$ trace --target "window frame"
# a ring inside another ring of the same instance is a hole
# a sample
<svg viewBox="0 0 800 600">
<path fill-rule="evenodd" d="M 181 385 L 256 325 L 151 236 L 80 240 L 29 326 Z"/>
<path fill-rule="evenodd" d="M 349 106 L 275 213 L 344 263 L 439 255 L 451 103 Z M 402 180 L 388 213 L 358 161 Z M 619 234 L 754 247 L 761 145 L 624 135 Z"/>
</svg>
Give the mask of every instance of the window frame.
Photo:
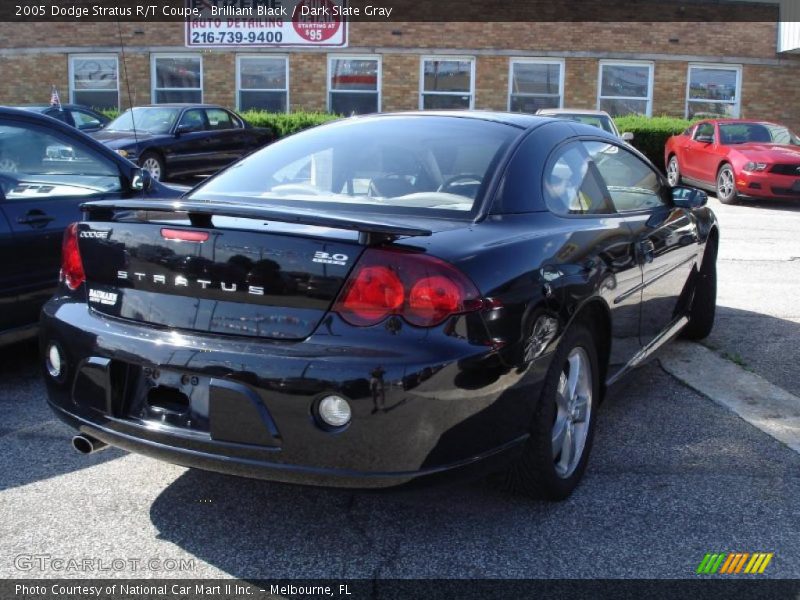
<svg viewBox="0 0 800 600">
<path fill-rule="evenodd" d="M 191 52 L 193 53 L 151 53 L 150 58 L 151 94 L 151 100 L 152 104 L 171 104 L 168 102 L 157 102 L 157 91 L 195 91 L 200 90 L 200 99 L 198 104 L 204 103 L 204 63 L 202 53 Z M 167 59 L 180 59 L 195 58 L 199 59 L 200 71 L 200 88 L 157 88 L 157 61 L 162 58 Z"/>
<path fill-rule="evenodd" d="M 553 97 L 553 95 L 547 94 L 513 93 L 514 73 L 514 64 L 537 64 L 552 65 L 554 64 L 559 66 L 559 88 L 558 93 L 559 101 L 558 108 L 560 109 L 564 107 L 565 72 L 566 68 L 565 63 L 565 59 L 553 58 L 519 57 L 512 57 L 509 61 L 507 110 L 512 112 L 512 96 L 535 97 Z"/>
<path fill-rule="evenodd" d="M 654 88 L 654 61 L 608 60 L 600 60 L 598 66 L 597 89 L 597 95 L 596 108 L 602 111 L 602 100 L 612 99 L 646 101 L 646 111 L 645 116 L 651 117 L 652 115 Z M 648 67 L 648 93 L 647 97 L 620 96 L 602 96 L 603 68 L 607 66 L 640 67 Z"/>
<path fill-rule="evenodd" d="M 76 91 L 83 92 L 87 91 L 104 92 L 108 92 L 111 90 L 76 90 L 74 83 L 75 70 L 74 65 L 74 60 L 101 59 L 107 60 L 113 58 L 116 65 L 116 109 L 119 110 L 121 105 L 120 90 L 120 66 L 119 55 L 114 53 L 86 53 L 84 54 L 69 54 L 68 59 L 69 103 L 76 104 L 74 95 Z"/>
<path fill-rule="evenodd" d="M 542 201 L 547 212 L 555 217 L 569 219 L 595 219 L 624 218 L 651 214 L 660 208 L 656 207 L 640 209 L 635 211 L 619 212 L 613 202 L 613 198 L 608 197 L 614 210 L 610 213 L 580 213 L 564 214 L 553 211 L 548 203 L 544 181 L 547 168 L 552 164 L 554 154 L 570 143 L 576 142 L 581 145 L 582 151 L 588 155 L 584 144 L 588 142 L 595 142 L 612 145 L 631 154 L 640 161 L 656 175 L 662 189 L 671 189 L 666 179 L 657 168 L 649 164 L 648 160 L 644 159 L 627 144 L 618 139 L 612 140 L 603 137 L 591 136 L 579 136 L 566 139 L 555 146 L 544 161 L 541 194 Z M 597 175 L 600 179 L 604 188 L 608 191 L 606 182 L 598 168 Z M 665 197 L 665 206 L 672 207 L 671 199 Z"/>
<path fill-rule="evenodd" d="M 429 92 L 425 90 L 425 65 L 426 61 L 436 61 L 443 62 L 447 61 L 458 62 L 470 62 L 470 76 L 469 103 L 468 110 L 473 110 L 475 105 L 476 75 L 476 60 L 475 56 L 444 55 L 424 55 L 420 57 L 419 74 L 419 90 L 418 101 L 419 110 L 426 110 L 424 107 L 424 95 L 452 96 L 463 96 L 465 92 L 445 92 L 433 91 Z"/>
<path fill-rule="evenodd" d="M 734 107 L 734 114 L 731 118 L 740 118 L 741 113 L 742 71 L 742 65 L 732 65 L 717 63 L 700 63 L 694 62 L 688 64 L 687 68 L 686 83 L 685 108 L 684 117 L 689 119 L 689 107 L 691 102 L 729 105 L 732 102 L 721 100 L 690 100 L 691 80 L 691 73 L 693 68 L 706 69 L 712 69 L 734 71 L 736 74 L 736 83 Z"/>
<path fill-rule="evenodd" d="M 376 54 L 329 54 L 327 58 L 326 89 L 326 108 L 327 112 L 331 113 L 332 101 L 331 103 L 332 94 L 340 92 L 347 93 L 364 94 L 364 95 L 377 93 L 377 101 L 376 114 L 381 112 L 382 108 L 382 89 L 383 85 L 382 62 L 382 55 Z M 335 60 L 351 60 L 362 61 L 369 60 L 377 62 L 377 75 L 376 90 L 336 90 L 332 89 L 331 83 L 333 72 L 332 67 Z"/>
<path fill-rule="evenodd" d="M 240 92 L 244 91 L 267 92 L 283 92 L 286 96 L 286 108 L 285 113 L 290 113 L 290 83 L 289 54 L 263 54 L 243 53 L 241 54 L 236 54 L 235 65 L 235 88 L 236 100 L 235 105 L 237 111 L 241 111 L 241 101 Z M 280 59 L 284 60 L 285 70 L 285 80 L 286 84 L 285 89 L 245 88 L 241 87 L 241 59 Z"/>
</svg>

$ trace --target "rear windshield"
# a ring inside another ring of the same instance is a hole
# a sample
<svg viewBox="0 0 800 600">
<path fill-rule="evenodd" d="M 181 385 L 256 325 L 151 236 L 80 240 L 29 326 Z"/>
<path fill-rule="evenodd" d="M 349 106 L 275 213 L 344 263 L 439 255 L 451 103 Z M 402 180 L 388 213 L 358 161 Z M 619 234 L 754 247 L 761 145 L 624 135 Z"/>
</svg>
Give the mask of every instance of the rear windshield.
<svg viewBox="0 0 800 600">
<path fill-rule="evenodd" d="M 520 132 L 517 128 L 499 123 L 463 118 L 424 116 L 400 116 L 365 119 L 349 119 L 303 132 L 260 150 L 202 185 L 191 194 L 193 200 L 233 201 L 237 199 L 260 199 L 272 205 L 299 205 L 322 208 L 326 204 L 339 208 L 373 212 L 428 213 L 432 211 L 465 215 L 475 208 L 505 149 Z"/>
<path fill-rule="evenodd" d="M 581 123 L 594 126 L 614 135 L 618 135 L 610 118 L 602 115 L 572 114 L 566 113 L 561 113 L 554 116 L 575 121 Z"/>
</svg>

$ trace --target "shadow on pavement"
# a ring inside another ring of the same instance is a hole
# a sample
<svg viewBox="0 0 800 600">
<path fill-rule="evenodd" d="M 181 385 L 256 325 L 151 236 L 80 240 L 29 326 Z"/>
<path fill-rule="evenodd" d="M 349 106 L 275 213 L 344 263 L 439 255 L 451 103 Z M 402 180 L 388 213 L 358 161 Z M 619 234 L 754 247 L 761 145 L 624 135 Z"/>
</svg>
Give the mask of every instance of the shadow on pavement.
<svg viewBox="0 0 800 600">
<path fill-rule="evenodd" d="M 733 528 L 739 547 L 762 547 L 767 541 L 783 539 L 789 512 L 800 509 L 800 457 L 736 417 L 677 383 L 654 363 L 637 371 L 614 390 L 600 412 L 594 453 L 584 482 L 568 501 L 551 504 L 510 496 L 483 482 L 412 491 L 371 493 L 292 486 L 188 470 L 165 489 L 151 506 L 150 518 L 162 538 L 226 573 L 243 578 L 450 577 L 537 577 L 569 572 L 572 577 L 692 576 L 699 556 L 728 539 Z M 738 509 L 728 515 L 712 508 L 721 499 Z M 770 519 L 741 519 L 749 515 L 770 514 Z M 614 547 L 612 555 L 602 549 Z"/>
<path fill-rule="evenodd" d="M 35 340 L 0 348 L 0 490 L 16 487 L 86 468 L 123 456 L 124 452 L 114 449 L 108 449 L 88 457 L 80 455 L 71 448 L 72 430 L 58 421 L 47 405 L 45 389 L 38 367 L 38 349 Z"/>
<path fill-rule="evenodd" d="M 763 314 L 718 305 L 714 329 L 709 337 L 702 343 L 742 367 L 752 371 L 774 384 L 795 395 L 800 395 L 800 369 L 798 369 L 798 355 L 800 355 L 800 323 Z M 800 274 L 800 262 L 797 270 Z"/>
</svg>

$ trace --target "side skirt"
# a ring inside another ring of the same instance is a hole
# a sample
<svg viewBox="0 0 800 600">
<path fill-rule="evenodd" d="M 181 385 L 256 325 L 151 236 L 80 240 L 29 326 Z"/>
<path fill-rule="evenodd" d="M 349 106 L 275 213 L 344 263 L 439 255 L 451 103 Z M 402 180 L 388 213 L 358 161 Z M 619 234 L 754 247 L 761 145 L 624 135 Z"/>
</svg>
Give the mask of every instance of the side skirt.
<svg viewBox="0 0 800 600">
<path fill-rule="evenodd" d="M 677 335 L 680 331 L 689 321 L 687 316 L 683 315 L 678 317 L 656 337 L 638 351 L 623 368 L 618 371 L 606 381 L 606 385 L 610 386 L 617 382 L 619 379 L 633 369 L 640 365 L 653 355 L 659 348 Z"/>
</svg>

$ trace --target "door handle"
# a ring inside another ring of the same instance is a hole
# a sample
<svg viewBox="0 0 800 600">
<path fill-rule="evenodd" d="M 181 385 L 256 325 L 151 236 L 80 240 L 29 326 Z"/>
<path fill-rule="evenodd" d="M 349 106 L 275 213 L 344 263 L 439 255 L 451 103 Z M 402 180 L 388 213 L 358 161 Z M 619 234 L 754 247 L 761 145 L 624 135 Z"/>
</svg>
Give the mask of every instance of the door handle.
<svg viewBox="0 0 800 600">
<path fill-rule="evenodd" d="M 24 216 L 17 219 L 17 223 L 25 225 L 29 225 L 33 227 L 40 227 L 46 225 L 55 219 L 55 217 L 46 214 L 39 211 L 31 211 Z"/>
</svg>

